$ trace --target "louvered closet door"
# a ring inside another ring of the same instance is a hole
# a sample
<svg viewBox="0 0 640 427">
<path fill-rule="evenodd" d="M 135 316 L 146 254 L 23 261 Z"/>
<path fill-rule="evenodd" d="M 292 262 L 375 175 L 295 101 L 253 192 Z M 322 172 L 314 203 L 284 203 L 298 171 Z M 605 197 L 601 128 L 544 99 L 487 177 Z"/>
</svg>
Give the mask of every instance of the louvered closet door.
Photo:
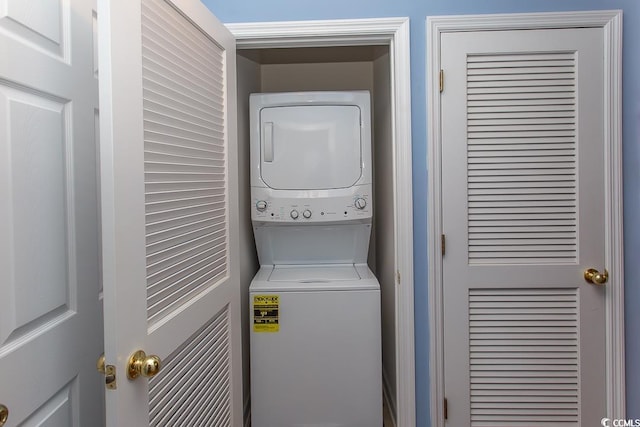
<svg viewBox="0 0 640 427">
<path fill-rule="evenodd" d="M 604 367 L 604 290 L 583 280 L 585 268 L 604 269 L 604 175 L 602 171 L 603 142 L 603 36 L 600 29 L 569 30 L 472 32 L 443 35 L 441 42 L 445 87 L 441 97 L 442 112 L 443 228 L 447 240 L 443 266 L 444 287 L 445 393 L 448 400 L 448 425 L 459 427 L 578 427 L 597 424 L 605 415 Z"/>
<path fill-rule="evenodd" d="M 235 72 L 235 44 L 231 35 L 198 0 L 141 0 L 114 0 L 101 3 L 100 35 L 103 227 L 106 363 L 116 367 L 117 390 L 107 390 L 107 426 L 242 426 L 238 243 Z M 162 359 L 160 372 L 152 378 L 127 379 L 127 360 L 138 349 Z"/>
</svg>

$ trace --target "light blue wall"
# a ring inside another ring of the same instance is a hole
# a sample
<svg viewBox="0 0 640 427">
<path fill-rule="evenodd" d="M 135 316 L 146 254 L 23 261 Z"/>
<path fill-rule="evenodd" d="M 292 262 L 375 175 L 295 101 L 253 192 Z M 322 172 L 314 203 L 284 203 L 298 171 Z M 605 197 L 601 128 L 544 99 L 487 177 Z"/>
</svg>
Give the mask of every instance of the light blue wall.
<svg viewBox="0 0 640 427">
<path fill-rule="evenodd" d="M 640 0 L 482 0 L 322 0 L 202 0 L 223 23 L 382 17 L 411 17 L 411 53 L 414 210 L 415 293 L 416 303 L 416 338 L 417 426 L 424 427 L 429 426 L 428 389 L 428 315 L 423 308 L 427 299 L 426 205 L 427 171 L 426 157 L 425 18 L 432 15 L 561 11 L 599 9 L 622 9 L 624 13 L 623 66 L 623 111 L 625 246 L 625 264 L 627 379 L 627 405 L 629 418 L 640 418 L 640 308 L 640 220 L 637 215 L 640 210 Z M 595 419 L 591 425 L 598 424 Z"/>
</svg>

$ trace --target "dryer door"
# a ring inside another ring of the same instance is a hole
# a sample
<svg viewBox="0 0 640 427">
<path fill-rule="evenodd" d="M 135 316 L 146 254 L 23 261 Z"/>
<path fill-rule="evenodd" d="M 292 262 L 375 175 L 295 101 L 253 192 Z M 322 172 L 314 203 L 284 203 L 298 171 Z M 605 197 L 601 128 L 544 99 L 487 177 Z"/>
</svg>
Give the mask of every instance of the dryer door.
<svg viewBox="0 0 640 427">
<path fill-rule="evenodd" d="M 316 190 L 321 189 L 347 188 L 355 184 L 362 175 L 361 112 L 357 106 L 349 105 L 314 105 L 310 106 L 264 107 L 260 113 L 261 139 L 261 177 L 265 184 L 274 189 Z"/>
</svg>

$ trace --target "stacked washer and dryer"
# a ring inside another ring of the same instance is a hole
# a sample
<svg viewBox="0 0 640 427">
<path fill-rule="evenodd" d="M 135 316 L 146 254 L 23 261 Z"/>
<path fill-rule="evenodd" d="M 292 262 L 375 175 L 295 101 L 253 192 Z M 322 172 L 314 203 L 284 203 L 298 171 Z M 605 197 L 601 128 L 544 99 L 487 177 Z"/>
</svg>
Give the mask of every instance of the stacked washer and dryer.
<svg viewBox="0 0 640 427">
<path fill-rule="evenodd" d="M 250 286 L 250 342 L 252 427 L 381 427 L 382 420 L 380 291 L 378 282 L 367 265 L 373 206 L 370 97 L 367 91 L 350 92 L 311 92 L 252 94 L 250 98 L 251 175 L 252 221 L 260 267 Z"/>
</svg>

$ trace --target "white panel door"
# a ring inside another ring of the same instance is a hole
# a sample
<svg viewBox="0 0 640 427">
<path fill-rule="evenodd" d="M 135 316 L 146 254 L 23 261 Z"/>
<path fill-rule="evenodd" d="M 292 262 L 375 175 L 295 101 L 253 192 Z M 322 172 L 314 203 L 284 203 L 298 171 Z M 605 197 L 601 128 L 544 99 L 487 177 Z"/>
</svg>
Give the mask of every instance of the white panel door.
<svg viewBox="0 0 640 427">
<path fill-rule="evenodd" d="M 442 103 L 443 230 L 446 236 L 446 253 L 443 259 L 445 392 L 448 402 L 448 424 L 454 426 L 496 427 L 585 426 L 605 417 L 605 346 L 604 287 L 586 282 L 583 272 L 590 267 L 604 272 L 604 177 L 602 159 L 604 152 L 603 98 L 604 42 L 602 29 L 575 29 L 567 30 L 494 31 L 444 34 L 440 40 L 445 81 Z"/>
<path fill-rule="evenodd" d="M 55 427 L 103 425 L 103 388 L 94 363 L 102 351 L 102 311 L 100 295 L 96 154 L 98 87 L 93 39 L 95 17 L 93 0 L 46 1 L 42 0 L 2 0 L 0 4 L 0 165 L 0 403 L 10 409 L 6 426 L 28 426 L 43 425 Z"/>
<path fill-rule="evenodd" d="M 106 364 L 116 368 L 116 389 L 106 390 L 107 426 L 241 426 L 242 411 L 238 244 L 235 71 L 235 42 L 230 34 L 198 0 L 141 0 L 114 0 L 100 3 L 99 17 L 103 244 Z M 137 349 L 161 358 L 161 369 L 154 378 L 127 379 L 127 360 Z"/>
</svg>

